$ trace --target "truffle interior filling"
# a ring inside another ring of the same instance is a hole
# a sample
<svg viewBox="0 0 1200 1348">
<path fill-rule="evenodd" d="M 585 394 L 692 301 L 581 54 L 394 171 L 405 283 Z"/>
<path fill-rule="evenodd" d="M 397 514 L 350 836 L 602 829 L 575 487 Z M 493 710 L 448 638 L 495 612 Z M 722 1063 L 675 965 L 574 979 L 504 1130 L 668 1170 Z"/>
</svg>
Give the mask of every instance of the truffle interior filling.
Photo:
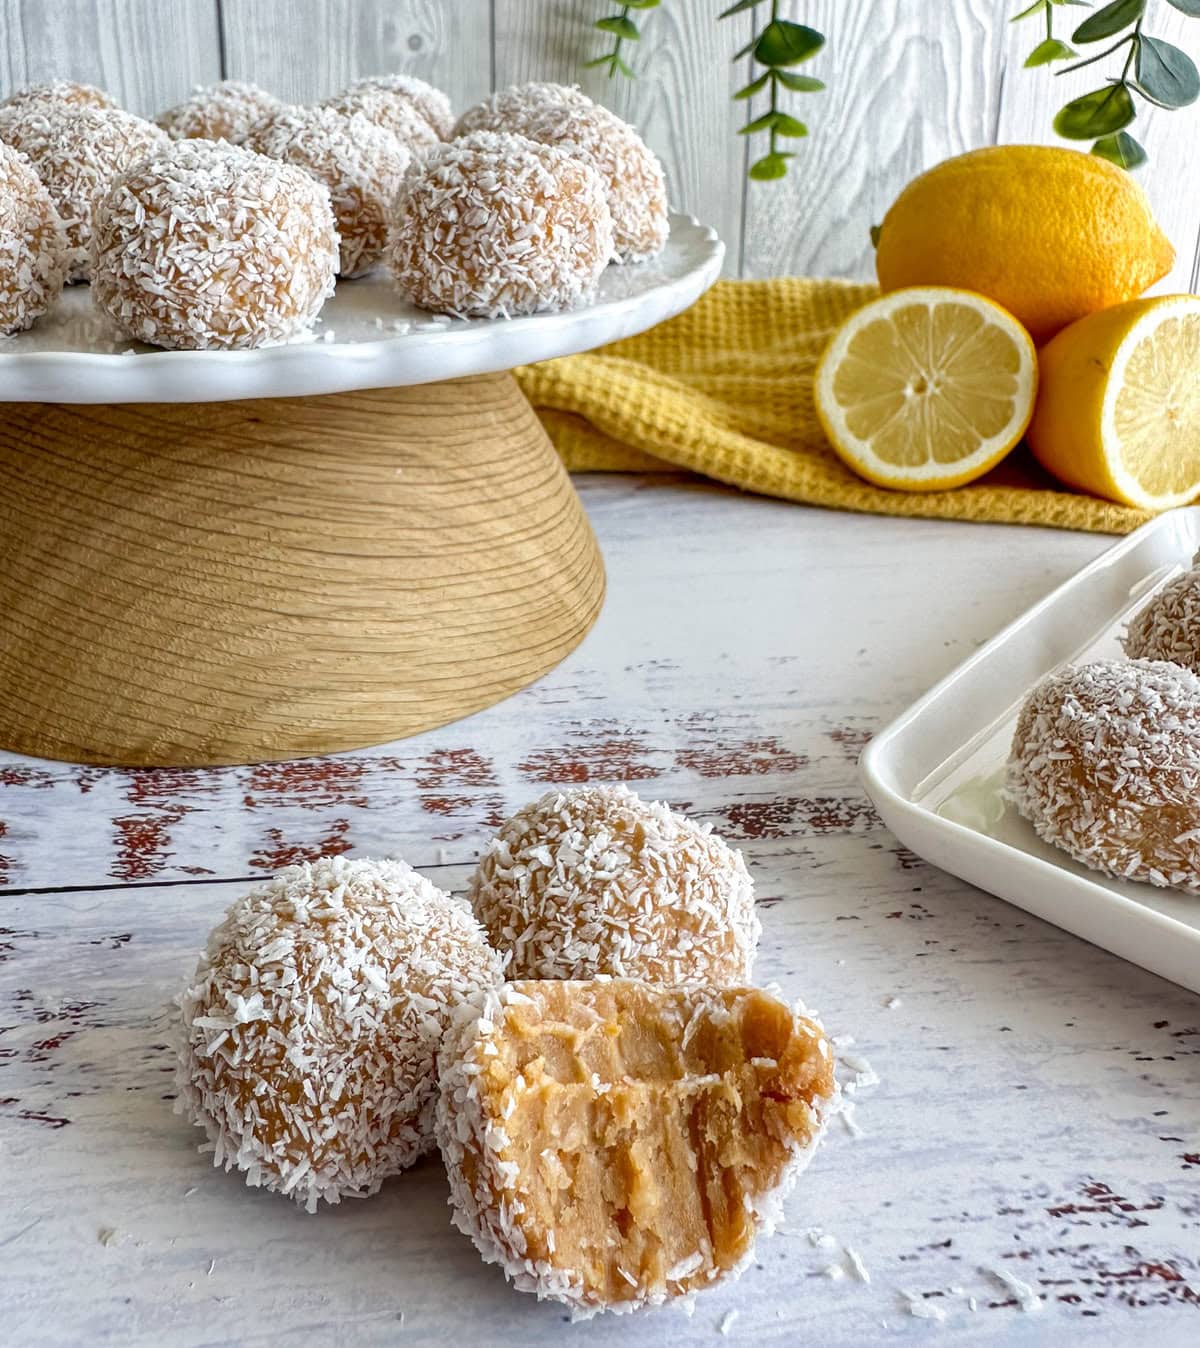
<svg viewBox="0 0 1200 1348">
<path fill-rule="evenodd" d="M 494 1037 L 495 1055 L 485 1057 L 484 1086 L 498 1115 L 490 1140 L 502 1164 L 514 1165 L 522 1180 L 520 1224 L 527 1258 L 577 1270 L 590 1294 L 615 1303 L 680 1282 L 703 1270 L 726 1271 L 736 1266 L 754 1239 L 754 1199 L 779 1183 L 797 1145 L 808 1146 L 820 1128 L 813 1100 L 834 1090 L 829 1050 L 817 1028 L 758 990 L 701 996 L 683 990 L 657 991 L 635 983 L 598 983 L 592 990 L 567 982 L 517 984 L 537 997 L 507 1005 Z"/>
</svg>

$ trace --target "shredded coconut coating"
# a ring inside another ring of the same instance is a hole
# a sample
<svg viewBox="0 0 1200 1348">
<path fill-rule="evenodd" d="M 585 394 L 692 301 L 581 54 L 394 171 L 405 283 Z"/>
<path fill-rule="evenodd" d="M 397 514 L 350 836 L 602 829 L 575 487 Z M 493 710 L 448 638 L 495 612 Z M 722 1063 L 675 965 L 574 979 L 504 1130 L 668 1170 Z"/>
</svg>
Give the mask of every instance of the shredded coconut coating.
<svg viewBox="0 0 1200 1348">
<path fill-rule="evenodd" d="M 1044 841 L 1061 848 L 1084 865 L 1115 878 L 1200 893 L 1200 676 L 1168 662 L 1111 660 L 1062 669 L 1044 677 L 1029 694 L 1018 721 L 1007 770 L 1006 793 Z"/>
<path fill-rule="evenodd" d="M 185 140 L 174 142 L 118 179 L 98 208 L 95 220 L 92 289 L 97 304 L 132 338 L 158 346 L 181 349 L 250 348 L 281 342 L 308 328 L 333 290 L 340 251 L 329 191 L 303 170 L 219 141 Z"/>
<path fill-rule="evenodd" d="M 454 115 L 449 97 L 438 88 L 414 76 L 397 73 L 356 80 L 345 92 L 350 95 L 366 90 L 386 93 L 408 101 L 429 125 L 440 140 L 449 140 L 454 132 Z"/>
<path fill-rule="evenodd" d="M 568 1305 L 577 1320 L 688 1299 L 721 1280 L 737 1278 L 753 1260 L 756 1236 L 771 1234 L 782 1219 L 784 1201 L 813 1156 L 840 1101 L 830 1049 L 819 1020 L 756 989 L 656 988 L 623 980 L 575 983 L 515 982 L 487 990 L 458 1009 L 439 1056 L 441 1077 L 434 1127 L 449 1180 L 453 1222 L 517 1289 Z M 768 1021 L 773 1056 L 738 1060 L 763 1029 Z"/>
<path fill-rule="evenodd" d="M 612 225 L 601 182 L 591 167 L 563 153 L 508 134 L 478 133 L 440 146 L 413 165 L 397 202 L 389 234 L 388 259 L 400 291 L 409 301 L 426 310 L 466 317 L 506 317 L 574 307 L 591 299 L 612 252 Z"/>
<path fill-rule="evenodd" d="M 499 961 L 468 911 L 401 861 L 348 860 L 339 856 L 287 868 L 237 901 L 213 932 L 190 985 L 178 999 L 183 1021 L 176 1110 L 205 1130 L 216 1166 L 243 1171 L 248 1185 L 290 1195 L 312 1213 L 319 1203 L 369 1195 L 431 1148 L 436 1089 L 436 1054 L 451 1018 L 461 1001 L 496 981 Z"/>
<path fill-rule="evenodd" d="M 477 131 L 520 132 L 522 126 L 532 116 L 553 108 L 596 106 L 594 102 L 576 86 L 568 86 L 550 82 L 528 82 L 496 91 L 463 113 L 453 130 L 453 136 L 460 137 Z"/>
<path fill-rule="evenodd" d="M 667 192 L 662 164 L 632 126 L 576 90 L 542 83 L 511 87 L 464 114 L 459 127 L 509 131 L 565 150 L 591 164 L 603 179 L 613 220 L 616 260 L 627 263 L 646 260 L 660 253 L 669 234 Z"/>
<path fill-rule="evenodd" d="M 660 803 L 646 803 L 624 786 L 594 786 L 550 792 L 510 817 L 493 839 L 470 882 L 467 899 L 505 959 L 508 977 L 576 980 L 602 974 L 667 984 L 701 982 L 731 986 L 749 981 L 761 928 L 754 906 L 753 883 L 741 855 L 710 830 Z"/>
<path fill-rule="evenodd" d="M 174 139 L 193 139 L 225 140 L 236 145 L 244 144 L 250 131 L 257 123 L 278 113 L 283 107 L 282 101 L 254 84 L 233 80 L 228 80 L 207 86 L 196 86 L 188 97 L 178 104 L 158 114 L 154 121 Z"/>
<path fill-rule="evenodd" d="M 533 140 L 562 149 L 585 160 L 595 168 L 604 182 L 613 219 L 616 260 L 626 263 L 644 261 L 657 255 L 664 248 L 669 232 L 668 208 L 665 178 L 661 163 L 633 128 L 601 105 L 588 108 L 544 109 L 518 129 Z"/>
<path fill-rule="evenodd" d="M 395 135 L 415 156 L 441 143 L 442 139 L 406 94 L 377 87 L 360 87 L 345 92 L 324 101 L 322 105 L 346 115 L 360 114 L 377 126 Z"/>
<path fill-rule="evenodd" d="M 7 335 L 26 329 L 51 307 L 62 291 L 67 269 L 67 244 L 65 232 L 50 196 L 23 154 L 0 142 L 0 333 Z"/>
<path fill-rule="evenodd" d="M 330 193 L 340 241 L 340 274 L 345 277 L 361 276 L 382 261 L 390 209 L 399 192 L 411 162 L 410 153 L 398 137 L 357 114 L 348 115 L 327 107 L 288 108 L 251 131 L 248 147 L 273 159 L 295 164 L 326 185 Z"/>
<path fill-rule="evenodd" d="M 108 93 L 92 85 L 63 80 L 57 80 L 51 82 L 35 84 L 18 89 L 0 102 L 0 110 L 15 108 L 32 104 L 50 104 L 54 103 L 101 108 L 115 108 L 119 105 Z"/>
<path fill-rule="evenodd" d="M 1159 590 L 1131 621 L 1123 641 L 1124 651 L 1131 658 L 1174 662 L 1200 674 L 1200 569 L 1192 569 L 1175 578 Z"/>
<path fill-rule="evenodd" d="M 68 243 L 68 282 L 87 279 L 94 210 L 118 175 L 167 142 L 166 134 L 154 124 L 119 109 L 32 102 L 6 116 L 0 113 L 0 138 L 22 150 L 47 189 L 63 223 Z"/>
</svg>

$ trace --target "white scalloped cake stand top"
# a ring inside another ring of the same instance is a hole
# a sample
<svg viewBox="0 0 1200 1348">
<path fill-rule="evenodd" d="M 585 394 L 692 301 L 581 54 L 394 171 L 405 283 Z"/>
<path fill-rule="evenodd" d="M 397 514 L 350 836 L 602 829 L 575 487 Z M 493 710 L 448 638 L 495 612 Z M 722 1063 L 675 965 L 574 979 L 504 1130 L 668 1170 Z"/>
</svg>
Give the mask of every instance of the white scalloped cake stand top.
<svg viewBox="0 0 1200 1348">
<path fill-rule="evenodd" d="M 125 340 L 93 305 L 87 285 L 70 286 L 52 311 L 27 332 L 0 340 L 0 402 L 41 401 L 63 403 L 194 402 L 327 394 L 363 388 L 413 385 L 508 369 L 520 364 L 588 350 L 647 329 L 691 306 L 717 280 L 725 250 L 715 231 L 682 214 L 672 214 L 669 240 L 660 256 L 647 263 L 609 267 L 603 275 L 595 301 L 579 309 L 512 319 L 463 320 L 434 315 L 404 303 L 384 272 L 339 284 L 312 332 L 287 344 L 247 351 L 163 351 Z"/>
</svg>

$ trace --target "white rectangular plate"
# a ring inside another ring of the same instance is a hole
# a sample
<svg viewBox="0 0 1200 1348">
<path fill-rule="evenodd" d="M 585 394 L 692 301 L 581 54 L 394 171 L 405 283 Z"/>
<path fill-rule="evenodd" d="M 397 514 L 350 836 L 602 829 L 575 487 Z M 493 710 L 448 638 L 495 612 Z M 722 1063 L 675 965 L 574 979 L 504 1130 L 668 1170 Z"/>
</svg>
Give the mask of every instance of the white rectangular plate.
<svg viewBox="0 0 1200 1348">
<path fill-rule="evenodd" d="M 1107 878 L 1074 862 L 1067 854 L 1043 842 L 1001 795 L 1003 773 L 1018 712 L 1029 689 L 1043 675 L 1062 664 L 1122 656 L 1119 637 L 1130 619 L 1166 581 L 1188 567 L 1200 547 L 1200 506 L 1167 513 L 1125 538 L 1015 621 L 871 741 L 860 760 L 864 784 L 884 821 L 902 842 L 934 864 L 1130 961 L 1200 993 L 1200 897 Z"/>
</svg>

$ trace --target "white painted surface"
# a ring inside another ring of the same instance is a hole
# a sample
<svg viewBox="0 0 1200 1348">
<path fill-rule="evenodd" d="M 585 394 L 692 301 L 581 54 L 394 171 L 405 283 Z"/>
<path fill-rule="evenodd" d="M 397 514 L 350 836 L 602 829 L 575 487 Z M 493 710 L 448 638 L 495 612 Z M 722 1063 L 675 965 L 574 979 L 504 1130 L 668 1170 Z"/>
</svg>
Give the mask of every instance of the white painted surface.
<svg viewBox="0 0 1200 1348">
<path fill-rule="evenodd" d="M 454 319 L 425 312 L 403 301 L 385 270 L 339 284 L 313 328 L 297 341 L 245 351 L 163 351 L 123 339 L 105 315 L 98 313 L 85 286 L 68 287 L 44 321 L 0 344 L 0 399 L 68 403 L 189 402 L 316 395 L 368 388 L 407 386 L 510 369 L 518 365 L 590 349 L 641 332 L 689 308 L 718 278 L 725 248 L 711 227 L 674 213 L 666 246 L 658 257 L 640 264 L 610 265 L 601 276 L 593 302 L 574 309 L 508 319 Z"/>
<path fill-rule="evenodd" d="M 1025 70 L 1022 62 L 1041 36 L 1037 21 L 1009 24 L 1021 0 L 782 0 L 781 13 L 821 29 L 829 44 L 804 67 L 830 85 L 823 94 L 793 96 L 786 106 L 811 127 L 787 180 L 749 185 L 744 175 L 748 157 L 762 152 L 759 136 L 748 145 L 736 130 L 764 108 L 731 101 L 731 94 L 751 77 L 747 62 L 729 60 L 755 30 L 748 13 L 717 23 L 720 1 L 670 0 L 637 16 L 644 37 L 628 53 L 639 77 L 631 84 L 582 67 L 607 44 L 590 26 L 606 10 L 596 0 L 39 0 L 0 0 L 0 87 L 63 74 L 105 83 L 135 111 L 150 114 L 178 100 L 194 82 L 226 75 L 256 80 L 288 99 L 309 100 L 331 93 L 355 76 L 401 69 L 443 86 L 461 109 L 499 85 L 536 78 L 576 82 L 637 124 L 664 160 L 675 206 L 713 224 L 729 246 L 726 275 L 821 274 L 862 277 L 873 271 L 868 232 L 910 177 L 948 155 L 993 142 L 1054 142 L 1052 115 L 1068 98 L 1104 83 L 1112 62 L 1060 79 L 1049 69 Z M 1147 143 L 1152 162 L 1138 174 L 1177 250 L 1178 262 L 1161 291 L 1200 289 L 1200 105 L 1166 114 L 1142 104 L 1133 131 Z M 1163 0 L 1148 0 L 1147 31 L 1176 43 L 1200 61 L 1200 25 Z M 1056 29 L 1068 36 L 1085 11 L 1064 7 L 1056 14 Z"/>
<path fill-rule="evenodd" d="M 1200 1005 L 1194 997 L 917 861 L 882 828 L 859 787 L 853 762 L 864 739 L 1000 627 L 1108 544 L 1092 535 L 823 513 L 672 479 L 583 478 L 580 485 L 610 566 L 608 606 L 584 646 L 541 683 L 496 708 L 426 736 L 334 760 L 207 772 L 118 772 L 0 759 L 0 845 L 6 871 L 0 909 L 0 1300 L 6 1342 L 158 1344 L 715 1344 L 730 1310 L 728 1343 L 1194 1344 L 1200 1308 Z M 691 1321 L 672 1310 L 567 1328 L 558 1309 L 512 1293 L 449 1226 L 444 1180 L 432 1162 L 388 1185 L 380 1197 L 312 1217 L 207 1167 L 194 1132 L 171 1114 L 171 997 L 189 971 L 208 928 L 253 872 L 321 848 L 401 853 L 459 891 L 491 822 L 553 781 L 620 777 L 709 819 L 744 848 L 759 889 L 764 935 L 759 971 L 820 1009 L 832 1034 L 850 1034 L 883 1079 L 857 1106 L 861 1138 L 838 1124 L 788 1206 L 788 1232 L 765 1243 L 742 1281 L 701 1297 Z M 992 1271 L 1007 1271 L 1038 1290 L 1043 1309 L 1025 1312 Z M 872 1281 L 824 1274 L 859 1252 Z M 943 1323 L 912 1317 L 904 1293 L 947 1314 Z M 813 1247 L 807 1227 L 832 1233 L 836 1248 Z"/>
</svg>

